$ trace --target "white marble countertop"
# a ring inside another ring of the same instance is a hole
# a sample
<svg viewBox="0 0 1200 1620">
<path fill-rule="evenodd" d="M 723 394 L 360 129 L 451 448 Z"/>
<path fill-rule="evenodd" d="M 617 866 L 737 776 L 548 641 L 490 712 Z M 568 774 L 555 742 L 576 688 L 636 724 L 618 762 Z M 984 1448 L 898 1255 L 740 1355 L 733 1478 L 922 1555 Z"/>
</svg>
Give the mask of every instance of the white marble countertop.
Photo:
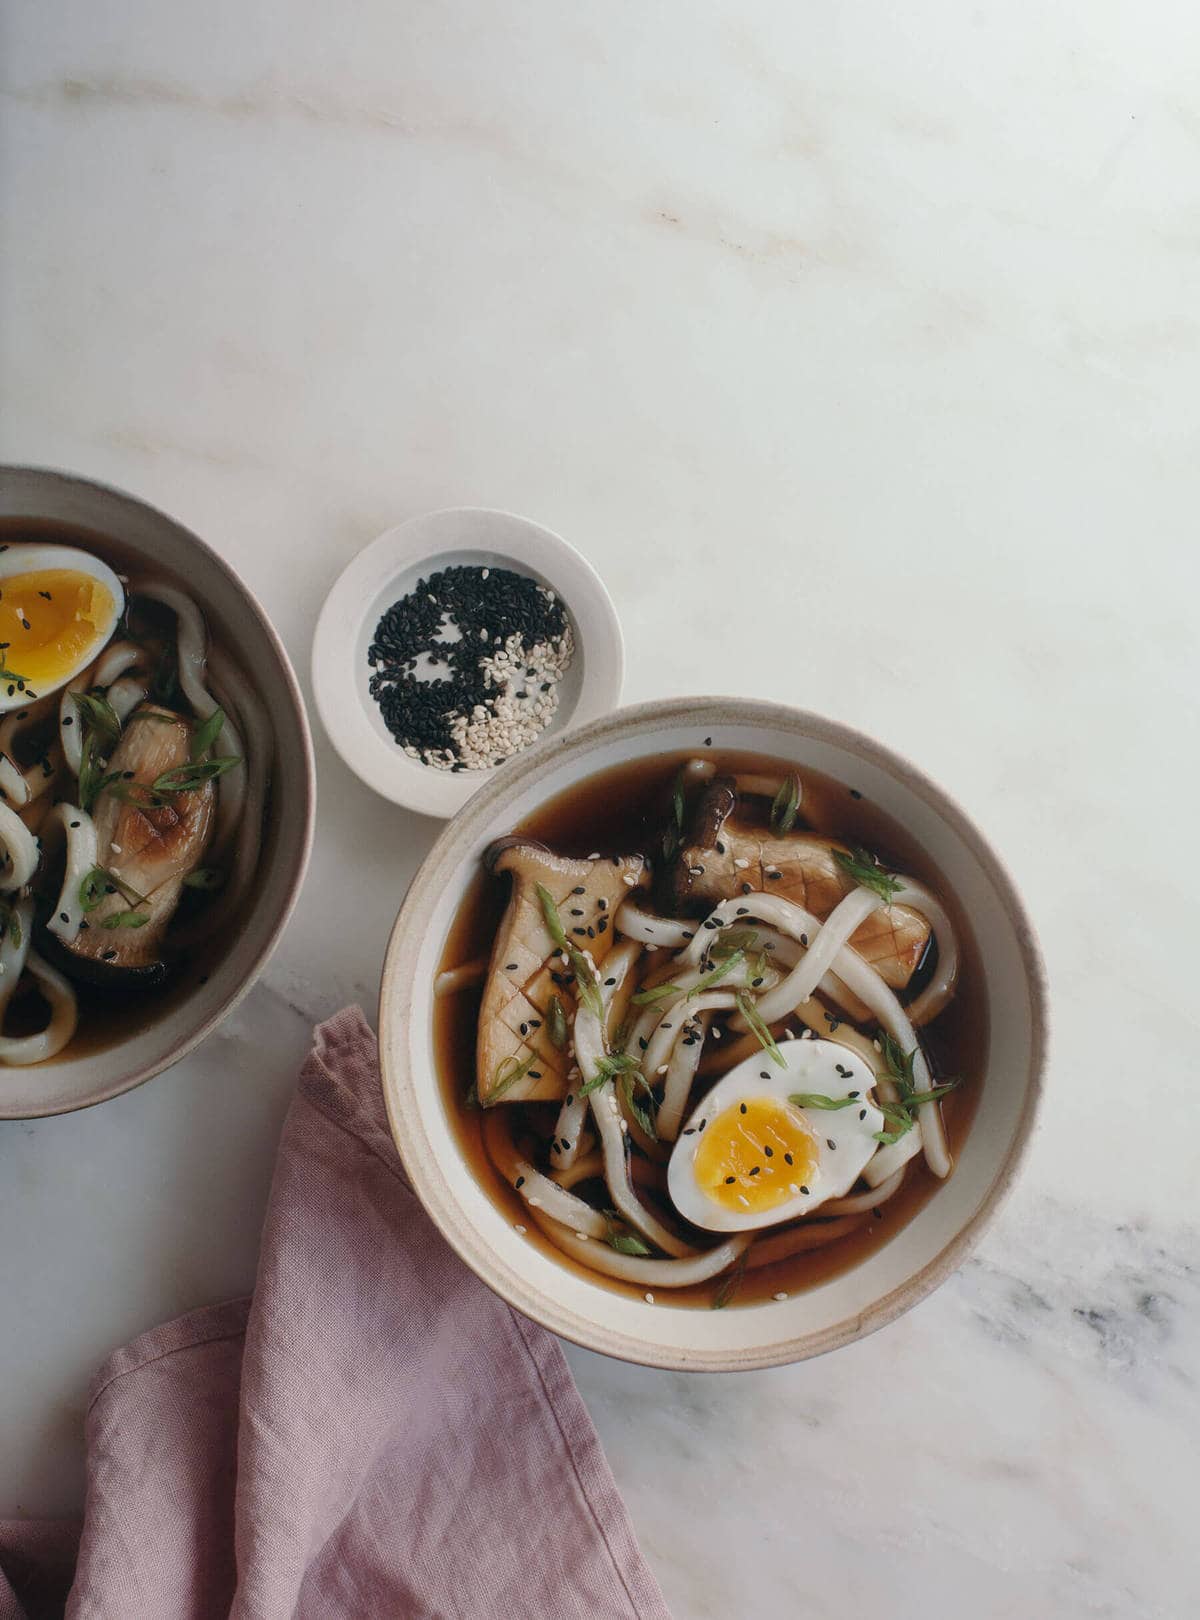
<svg viewBox="0 0 1200 1620">
<path fill-rule="evenodd" d="M 271 612 L 301 671 L 323 593 L 348 559 L 383 527 L 435 506 L 480 502 L 529 513 L 572 539 L 605 573 L 629 638 L 628 700 L 714 689 L 795 701 L 866 728 L 918 759 L 971 810 L 1008 858 L 1039 922 L 1052 976 L 1057 1041 L 1043 1128 L 1024 1181 L 972 1264 L 915 1313 L 866 1342 L 809 1365 L 732 1378 L 667 1376 L 569 1352 L 663 1588 L 681 1620 L 756 1611 L 823 1617 L 1181 1617 L 1194 1603 L 1200 1301 L 1196 1275 L 1195 872 L 1200 345 L 1200 36 L 1185 5 L 976 3 L 599 5 L 212 0 L 202 7 L 45 0 L 6 17 L 0 114 L 6 265 L 0 284 L 4 458 L 54 464 L 117 483 L 171 510 L 234 561 Z M 170 1314 L 247 1289 L 279 1120 L 311 1023 L 351 998 L 373 1006 L 384 938 L 407 881 L 437 829 L 360 789 L 318 736 L 321 805 L 317 852 L 296 919 L 262 983 L 203 1051 L 136 1093 L 72 1118 L 0 1126 L 0 1511 L 71 1511 L 79 1500 L 82 1393 L 107 1349 Z"/>
</svg>

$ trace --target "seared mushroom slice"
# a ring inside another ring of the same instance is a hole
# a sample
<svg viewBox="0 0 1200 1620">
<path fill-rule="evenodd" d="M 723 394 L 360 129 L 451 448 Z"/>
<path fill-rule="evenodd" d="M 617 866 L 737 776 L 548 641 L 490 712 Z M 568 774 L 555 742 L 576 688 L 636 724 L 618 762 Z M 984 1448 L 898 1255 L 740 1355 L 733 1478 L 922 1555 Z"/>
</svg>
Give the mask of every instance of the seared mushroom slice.
<svg viewBox="0 0 1200 1620">
<path fill-rule="evenodd" d="M 547 1016 L 553 996 L 558 995 L 569 1024 L 575 1005 L 572 972 L 558 960 L 560 954 L 548 930 L 537 886 L 542 885 L 554 900 L 567 939 L 589 954 L 599 970 L 614 942 L 613 913 L 644 875 L 642 855 L 580 860 L 557 856 L 537 841 L 508 837 L 493 844 L 483 858 L 492 871 L 512 873 L 512 894 L 495 942 L 479 1018 L 477 1049 L 477 1093 L 483 1106 L 496 1091 L 495 1102 L 562 1098 L 566 1093 L 570 1054 L 552 1040 Z M 503 1078 L 528 1062 L 529 1066 L 521 1078 L 505 1087 Z"/>
<path fill-rule="evenodd" d="M 737 790 L 732 777 L 715 777 L 698 796 L 678 854 L 663 873 L 661 903 L 673 915 L 703 916 L 722 900 L 764 891 L 792 900 L 823 920 L 854 885 L 833 856 L 847 845 L 805 831 L 780 835 L 736 822 Z M 849 941 L 894 989 L 906 986 L 922 960 L 931 933 L 925 918 L 901 904 L 882 907 L 862 924 Z"/>
<path fill-rule="evenodd" d="M 153 803 L 147 791 L 162 774 L 189 764 L 193 726 L 184 717 L 154 705 L 142 705 L 130 717 L 107 769 L 120 775 L 113 788 L 101 791 L 94 810 L 98 863 L 118 881 L 102 885 L 105 891 L 73 943 L 55 955 L 65 971 L 92 982 L 136 982 L 163 972 L 165 934 L 181 898 L 184 877 L 200 864 L 211 833 L 216 794 L 212 781 Z"/>
</svg>

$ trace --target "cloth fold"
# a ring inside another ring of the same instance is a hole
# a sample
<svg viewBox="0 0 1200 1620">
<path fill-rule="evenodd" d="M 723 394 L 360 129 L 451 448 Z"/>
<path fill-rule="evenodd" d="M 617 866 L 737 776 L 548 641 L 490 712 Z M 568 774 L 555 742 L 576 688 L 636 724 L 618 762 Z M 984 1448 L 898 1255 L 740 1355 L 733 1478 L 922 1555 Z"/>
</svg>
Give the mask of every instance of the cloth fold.
<svg viewBox="0 0 1200 1620">
<path fill-rule="evenodd" d="M 86 1425 L 87 1496 L 72 1585 L 73 1527 L 17 1521 L 0 1526 L 0 1620 L 35 1620 L 64 1613 L 72 1620 L 364 1620 L 378 1616 L 408 1620 L 670 1620 L 644 1560 L 589 1417 L 556 1340 L 493 1296 L 452 1254 L 409 1189 L 388 1131 L 372 1033 L 359 1008 L 348 1008 L 318 1028 L 281 1136 L 253 1299 L 199 1310 L 142 1336 L 110 1357 L 93 1382 Z"/>
</svg>

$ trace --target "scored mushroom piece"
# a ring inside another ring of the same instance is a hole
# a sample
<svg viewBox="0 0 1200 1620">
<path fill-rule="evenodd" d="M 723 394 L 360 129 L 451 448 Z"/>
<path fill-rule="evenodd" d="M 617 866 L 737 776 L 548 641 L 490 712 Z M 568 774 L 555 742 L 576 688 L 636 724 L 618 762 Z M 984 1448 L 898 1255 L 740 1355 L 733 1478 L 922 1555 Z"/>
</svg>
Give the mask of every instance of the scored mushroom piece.
<svg viewBox="0 0 1200 1620">
<path fill-rule="evenodd" d="M 159 976 L 164 971 L 163 938 L 181 898 L 184 878 L 200 864 L 212 830 L 216 792 L 211 780 L 187 791 L 170 793 L 157 802 L 146 792 L 162 774 L 190 764 L 192 724 L 171 711 L 148 703 L 131 714 L 107 770 L 120 775 L 111 788 L 100 792 L 94 811 L 98 863 L 115 881 L 97 880 L 98 903 L 86 913 L 86 925 L 71 944 L 54 953 L 63 970 L 75 977 L 101 983 L 133 982 Z"/>
<path fill-rule="evenodd" d="M 763 891 L 795 902 L 823 920 L 856 885 L 834 858 L 848 847 L 839 841 L 800 831 L 778 836 L 765 829 L 740 824 L 735 818 L 739 797 L 732 777 L 715 777 L 697 798 L 678 853 L 663 873 L 661 903 L 673 915 L 703 916 L 722 900 Z M 852 934 L 850 943 L 894 990 L 906 986 L 921 961 L 930 939 L 929 924 L 916 912 L 899 904 L 880 907 Z"/>
<path fill-rule="evenodd" d="M 558 996 L 569 1029 L 575 1004 L 573 972 L 550 933 L 537 886 L 542 885 L 554 902 L 566 939 L 590 956 L 599 971 L 614 942 L 613 916 L 621 902 L 642 882 L 646 863 L 641 855 L 575 859 L 557 856 L 532 839 L 505 838 L 492 845 L 483 858 L 491 871 L 512 873 L 512 893 L 495 942 L 479 1018 L 477 1049 L 477 1091 L 480 1103 L 560 1099 L 568 1091 L 567 1074 L 572 1061 L 568 1048 L 555 1042 L 551 1003 Z M 505 1084 L 506 1077 L 527 1066 L 520 1078 Z"/>
</svg>

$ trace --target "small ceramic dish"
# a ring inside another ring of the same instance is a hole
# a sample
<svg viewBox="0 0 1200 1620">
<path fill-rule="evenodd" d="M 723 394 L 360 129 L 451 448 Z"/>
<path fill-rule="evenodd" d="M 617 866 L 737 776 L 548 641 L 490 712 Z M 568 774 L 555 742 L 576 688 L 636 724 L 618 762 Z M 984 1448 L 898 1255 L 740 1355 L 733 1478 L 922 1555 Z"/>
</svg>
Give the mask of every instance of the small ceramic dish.
<svg viewBox="0 0 1200 1620">
<path fill-rule="evenodd" d="M 838 1347 L 879 1328 L 916 1304 L 962 1263 L 1009 1191 L 1031 1138 L 1040 1095 L 1047 1034 L 1046 988 L 1038 944 L 1013 882 L 981 833 L 949 796 L 907 760 L 848 727 L 791 708 L 731 699 L 700 698 L 654 703 L 623 711 L 511 766 L 477 795 L 441 836 L 411 886 L 391 937 L 381 987 L 380 1041 L 384 1089 L 393 1134 L 413 1185 L 448 1241 L 485 1282 L 518 1309 L 565 1337 L 594 1350 L 655 1366 L 712 1371 L 755 1368 L 798 1360 Z M 714 1311 L 675 1304 L 661 1291 L 654 1303 L 612 1289 L 543 1250 L 492 1201 L 463 1152 L 435 1066 L 432 988 L 449 929 L 490 841 L 510 832 L 544 802 L 597 771 L 641 758 L 709 747 L 773 755 L 852 786 L 897 821 L 928 854 L 963 908 L 978 944 L 988 1018 L 986 1057 L 975 1116 L 952 1175 L 905 1226 L 858 1263 L 778 1302 Z"/>
<path fill-rule="evenodd" d="M 164 988 L 120 1040 L 105 1046 L 71 1043 L 59 1057 L 30 1067 L 0 1066 L 0 1118 L 25 1118 L 66 1112 L 104 1101 L 149 1079 L 198 1045 L 248 992 L 270 956 L 298 897 L 311 847 L 315 802 L 315 780 L 310 735 L 303 703 L 287 654 L 262 609 L 228 564 L 186 528 L 143 502 L 106 486 L 43 468 L 0 467 L 0 529 L 7 540 L 36 529 L 47 541 L 71 536 L 86 548 L 90 536 L 99 549 L 108 541 L 125 565 L 180 584 L 201 609 L 210 628 L 251 681 L 275 728 L 269 804 L 255 881 L 236 932 L 203 977 Z"/>
<path fill-rule="evenodd" d="M 591 565 L 559 535 L 521 516 L 480 508 L 456 508 L 418 516 L 384 533 L 357 555 L 337 580 L 318 619 L 312 650 L 312 679 L 318 709 L 330 740 L 347 765 L 374 790 L 394 802 L 435 817 L 451 817 L 500 768 L 452 772 L 434 768 L 407 755 L 390 734 L 369 688 L 368 650 L 382 614 L 432 572 L 455 565 L 508 568 L 554 590 L 567 609 L 575 641 L 574 659 L 559 687 L 560 703 L 552 722 L 525 754 L 568 729 L 610 713 L 619 701 L 623 674 L 623 643 L 618 619 L 605 587 Z"/>
</svg>

